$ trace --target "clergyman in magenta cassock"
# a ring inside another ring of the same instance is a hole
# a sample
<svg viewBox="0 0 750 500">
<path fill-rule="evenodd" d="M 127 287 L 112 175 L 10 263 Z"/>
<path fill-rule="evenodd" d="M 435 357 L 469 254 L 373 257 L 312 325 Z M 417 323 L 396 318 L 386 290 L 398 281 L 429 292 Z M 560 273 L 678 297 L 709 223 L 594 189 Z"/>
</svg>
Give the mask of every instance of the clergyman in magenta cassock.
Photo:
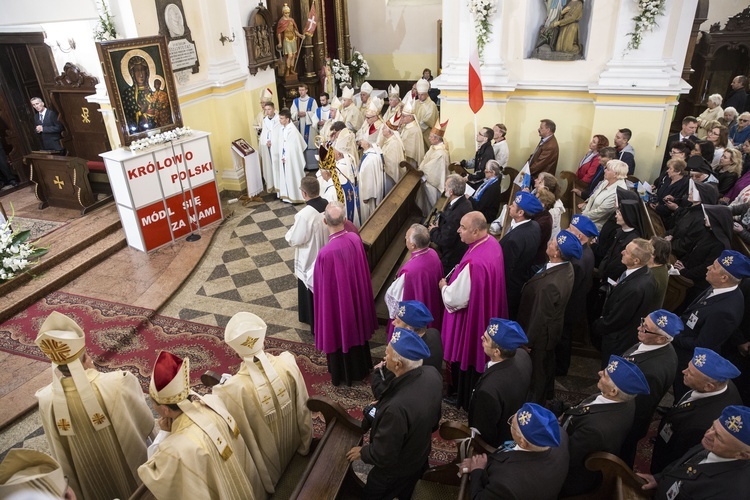
<svg viewBox="0 0 750 500">
<path fill-rule="evenodd" d="M 481 212 L 471 212 L 462 218 L 459 233 L 463 229 L 465 233 L 475 232 L 469 247 L 458 265 L 447 280 L 447 285 L 441 289 L 446 309 L 443 319 L 442 335 L 444 347 L 444 356 L 451 366 L 453 388 L 456 392 L 458 406 L 468 408 L 472 390 L 480 375 L 484 372 L 487 359 L 481 343 L 481 338 L 491 317 L 508 318 L 507 299 L 505 289 L 504 263 L 502 249 L 496 239 L 487 233 L 487 224 Z M 479 229 L 466 228 L 465 220 L 472 217 L 482 221 L 476 225 Z M 461 239 L 468 243 L 466 233 Z M 467 272 L 470 280 L 467 287 Z"/>
<path fill-rule="evenodd" d="M 329 242 L 319 252 L 314 269 L 314 317 L 315 347 L 326 354 L 333 385 L 339 385 L 342 381 L 350 385 L 353 381 L 365 379 L 372 367 L 372 360 L 368 341 L 377 327 L 377 319 L 373 297 L 370 273 L 363 244 L 359 236 L 345 230 L 342 221 L 341 225 L 333 228 L 329 222 Z M 339 205 L 333 201 L 326 210 L 327 215 L 331 205 Z"/>
<path fill-rule="evenodd" d="M 410 258 L 397 273 L 397 277 L 389 291 L 394 291 L 393 299 L 397 305 L 399 301 L 416 300 L 422 302 L 428 308 L 434 319 L 426 328 L 434 328 L 441 332 L 444 307 L 438 284 L 443 275 L 443 267 L 437 252 L 430 247 L 414 250 Z M 394 328 L 391 320 L 389 318 L 388 327 L 388 338 L 389 342 Z"/>
</svg>

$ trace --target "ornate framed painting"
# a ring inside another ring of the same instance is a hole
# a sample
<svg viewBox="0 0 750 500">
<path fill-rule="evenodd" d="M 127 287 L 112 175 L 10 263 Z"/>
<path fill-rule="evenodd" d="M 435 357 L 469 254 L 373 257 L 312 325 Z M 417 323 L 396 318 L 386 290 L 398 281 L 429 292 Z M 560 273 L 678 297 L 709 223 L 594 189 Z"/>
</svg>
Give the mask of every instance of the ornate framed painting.
<svg viewBox="0 0 750 500">
<path fill-rule="evenodd" d="M 182 126 L 182 122 L 173 74 L 165 36 L 156 36 L 96 43 L 110 100 L 117 123 L 118 132 L 123 146 L 156 132 L 163 132 Z"/>
</svg>

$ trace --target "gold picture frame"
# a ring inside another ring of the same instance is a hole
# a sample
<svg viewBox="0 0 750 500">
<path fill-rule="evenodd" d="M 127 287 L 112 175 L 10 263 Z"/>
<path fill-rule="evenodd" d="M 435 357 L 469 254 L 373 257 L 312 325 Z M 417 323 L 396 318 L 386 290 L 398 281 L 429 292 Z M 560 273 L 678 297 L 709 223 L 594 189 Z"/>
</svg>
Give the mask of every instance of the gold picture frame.
<svg viewBox="0 0 750 500">
<path fill-rule="evenodd" d="M 110 100 L 117 124 L 118 133 L 123 146 L 128 146 L 131 142 L 147 137 L 152 134 L 166 131 L 183 126 L 170 59 L 165 36 L 155 36 L 96 43 Z"/>
</svg>

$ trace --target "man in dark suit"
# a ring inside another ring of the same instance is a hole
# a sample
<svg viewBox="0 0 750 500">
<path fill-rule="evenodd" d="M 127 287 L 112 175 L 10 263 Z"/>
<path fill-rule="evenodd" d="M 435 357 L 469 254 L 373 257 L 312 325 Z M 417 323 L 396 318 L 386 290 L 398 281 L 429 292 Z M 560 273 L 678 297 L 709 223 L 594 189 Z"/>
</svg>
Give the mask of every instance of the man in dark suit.
<svg viewBox="0 0 750 500">
<path fill-rule="evenodd" d="M 601 473 L 588 470 L 585 466 L 586 457 L 591 453 L 600 451 L 618 454 L 633 420 L 635 409 L 635 397 L 639 394 L 647 394 L 649 390 L 648 383 L 639 368 L 632 363 L 618 356 L 612 356 L 606 368 L 599 372 L 599 381 L 597 385 L 601 393 L 586 399 L 579 405 L 565 411 L 561 418 L 562 425 L 569 437 L 570 467 L 560 496 L 572 496 L 588 493 L 595 489 L 601 480 Z"/>
<path fill-rule="evenodd" d="M 711 498 L 734 499 L 745 498 L 750 490 L 750 427 L 746 424 L 750 419 L 750 408 L 742 406 L 728 406 L 711 425 L 704 435 L 700 445 L 694 447 L 660 473 L 653 476 L 646 474 L 638 474 L 648 482 L 643 486 L 644 490 L 657 489 L 656 498 Z"/>
<path fill-rule="evenodd" d="M 559 425 L 553 413 L 538 405 L 526 402 L 509 420 L 513 442 L 489 455 L 476 455 L 463 461 L 460 467 L 462 474 L 470 473 L 471 494 L 472 498 L 526 498 L 538 500 L 557 499 L 568 469 L 567 435 L 560 431 Z"/>
<path fill-rule="evenodd" d="M 464 196 L 466 182 L 460 175 L 452 174 L 446 179 L 445 188 L 445 195 L 447 199 L 445 206 L 434 224 L 429 227 L 430 239 L 437 247 L 440 253 L 444 271 L 447 274 L 459 263 L 467 249 L 467 245 L 462 242 L 458 233 L 461 218 L 472 210 L 471 202 Z"/>
<path fill-rule="evenodd" d="M 678 370 L 682 370 L 688 363 L 696 347 L 705 347 L 720 353 L 727 340 L 733 335 L 743 318 L 744 298 L 738 287 L 741 280 L 750 276 L 750 259 L 742 254 L 732 250 L 726 250 L 707 268 L 706 279 L 710 287 L 690 304 L 681 316 L 685 329 L 680 337 L 673 342 L 678 358 Z M 687 390 L 678 372 L 673 386 L 675 398 L 679 399 Z"/>
<path fill-rule="evenodd" d="M 626 127 L 622 129 L 619 129 L 615 135 L 614 142 L 618 155 L 617 159 L 621 160 L 628 165 L 628 175 L 634 175 L 636 165 L 635 158 L 635 150 L 629 143 L 632 136 L 632 131 Z"/>
<path fill-rule="evenodd" d="M 673 405 L 661 420 L 655 441 L 650 470 L 652 474 L 658 473 L 691 448 L 699 444 L 701 437 L 725 407 L 729 405 L 741 404 L 741 399 L 735 386 L 729 379 L 737 377 L 740 371 L 728 361 L 709 349 L 696 348 L 694 357 L 683 372 L 685 385 L 692 389 Z"/>
<path fill-rule="evenodd" d="M 668 136 L 660 172 L 659 177 L 660 179 L 666 171 L 667 167 L 666 163 L 671 157 L 670 153 L 672 145 L 677 142 L 682 142 L 688 139 L 694 142 L 700 140 L 695 135 L 698 125 L 697 119 L 692 116 L 686 116 L 682 121 L 681 130 Z"/>
<path fill-rule="evenodd" d="M 555 176 L 559 153 L 559 147 L 555 136 L 556 126 L 552 120 L 548 119 L 542 119 L 538 131 L 541 140 L 527 162 L 529 167 L 530 173 L 534 178 L 541 172 L 547 172 Z"/>
<path fill-rule="evenodd" d="M 626 265 L 626 270 L 614 284 L 610 283 L 613 287 L 608 295 L 603 308 L 601 317 L 592 324 L 592 341 L 601 345 L 602 361 L 602 366 L 606 365 L 607 361 L 612 354 L 621 354 L 637 340 L 637 329 L 641 318 L 647 314 L 656 286 L 653 278 L 647 265 L 653 253 L 653 247 L 648 240 L 637 238 L 628 244 L 622 254 L 622 262 Z"/>
<path fill-rule="evenodd" d="M 41 145 L 43 150 L 56 151 L 62 151 L 62 147 L 60 141 L 63 128 L 58 119 L 57 113 L 53 110 L 46 108 L 44 103 L 39 97 L 33 97 L 30 102 L 36 112 L 35 119 L 35 132 L 40 135 Z"/>
<path fill-rule="evenodd" d="M 638 329 L 638 336 L 639 342 L 629 349 L 622 355 L 625 359 L 634 363 L 641 369 L 649 385 L 650 393 L 639 395 L 635 398 L 636 404 L 635 416 L 631 429 L 623 444 L 620 456 L 627 465 L 633 467 L 638 441 L 646 436 L 655 411 L 659 403 L 672 385 L 677 364 L 677 357 L 671 344 L 672 340 L 682 332 L 683 325 L 679 317 L 668 311 L 660 309 L 643 318 Z"/>
<path fill-rule="evenodd" d="M 568 231 L 578 238 L 582 246 L 582 254 L 580 258 L 574 258 L 570 260 L 574 271 L 574 280 L 572 292 L 566 308 L 561 339 L 557 346 L 555 356 L 555 375 L 566 376 L 570 365 L 573 331 L 576 325 L 586 318 L 586 296 L 591 286 L 595 259 L 594 255 L 589 243 L 594 238 L 598 237 L 599 232 L 595 225 L 588 217 L 581 215 L 576 215 L 572 217 Z"/>
<path fill-rule="evenodd" d="M 519 347 L 526 344 L 528 340 L 521 327 L 516 322 L 499 318 L 492 318 L 481 340 L 484 351 L 490 359 L 484 372 L 480 377 L 473 391 L 468 412 L 468 422 L 470 427 L 477 429 L 485 442 L 493 447 L 500 447 L 502 443 L 512 438 L 508 420 L 525 401 L 530 388 L 532 365 L 528 353 Z"/>
<path fill-rule="evenodd" d="M 569 261 L 573 258 L 581 258 L 582 246 L 577 238 L 566 230 L 561 230 L 556 237 L 547 243 L 547 254 L 549 261 L 542 269 L 528 280 L 522 290 L 518 316 L 518 321 L 528 336 L 532 365 L 532 374 L 530 400 L 536 403 L 543 404 L 554 398 L 555 350 L 562 334 L 565 310 L 573 288 L 574 276 L 573 268 Z"/>
<path fill-rule="evenodd" d="M 503 252 L 509 315 L 511 320 L 517 317 L 521 293 L 524 284 L 531 277 L 533 261 L 541 239 L 541 230 L 539 224 L 530 218 L 543 210 L 543 206 L 535 196 L 527 192 L 518 192 L 514 200 L 509 207 L 509 215 L 511 219 L 510 229 L 500 241 Z"/>
</svg>

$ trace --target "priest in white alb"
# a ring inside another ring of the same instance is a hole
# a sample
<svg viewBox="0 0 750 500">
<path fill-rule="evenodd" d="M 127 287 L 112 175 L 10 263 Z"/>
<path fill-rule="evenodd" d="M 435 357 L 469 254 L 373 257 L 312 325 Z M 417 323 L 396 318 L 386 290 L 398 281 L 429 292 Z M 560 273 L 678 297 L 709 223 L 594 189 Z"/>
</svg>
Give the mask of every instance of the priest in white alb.
<svg viewBox="0 0 750 500">
<path fill-rule="evenodd" d="M 373 86 L 366 81 L 360 86 L 360 93 L 355 96 L 354 99 L 355 104 L 359 109 L 362 115 L 365 115 L 370 103 L 370 99 L 373 91 Z"/>
<path fill-rule="evenodd" d="M 318 135 L 320 135 L 322 139 L 322 143 L 324 144 L 330 141 L 331 129 L 332 125 L 339 120 L 339 110 L 342 104 L 336 96 L 330 102 L 328 116 L 326 119 L 318 122 L 319 129 Z"/>
<path fill-rule="evenodd" d="M 430 144 L 429 137 L 432 127 L 434 127 L 438 120 L 438 110 L 434 101 L 429 97 L 430 83 L 426 79 L 421 79 L 416 83 L 417 99 L 414 104 L 414 112 L 419 126 L 422 131 L 425 147 L 429 147 Z"/>
<path fill-rule="evenodd" d="M 307 146 L 302 136 L 292 122 L 290 110 L 282 109 L 279 113 L 279 125 L 275 131 L 274 141 L 278 150 L 278 162 L 275 169 L 278 174 L 278 197 L 283 201 L 291 203 L 303 203 L 304 199 L 299 189 L 300 181 L 305 175 L 304 169 L 305 165 L 305 151 Z"/>
<path fill-rule="evenodd" d="M 223 382 L 213 387 L 213 394 L 219 397 L 231 414 L 235 416 L 238 427 L 255 461 L 267 492 L 272 493 L 282 474 L 296 453 L 308 455 L 312 439 L 312 420 L 310 411 L 306 405 L 308 398 L 307 387 L 293 355 L 287 351 L 275 356 L 264 353 L 264 344 L 267 328 L 266 323 L 257 315 L 247 312 L 239 312 L 230 319 L 225 330 L 225 341 L 243 360 L 236 375 L 222 377 Z"/>
<path fill-rule="evenodd" d="M 325 137 L 320 133 L 325 125 L 331 118 L 331 101 L 328 93 L 324 92 L 320 94 L 320 105 L 316 110 L 314 115 L 312 128 L 313 144 L 316 136 L 321 135 L 322 141 L 325 142 Z"/>
<path fill-rule="evenodd" d="M 368 100 L 369 104 L 365 112 L 365 119 L 356 136 L 357 140 L 361 138 L 367 138 L 371 144 L 376 144 L 380 135 L 380 131 L 383 125 L 383 122 L 380 118 L 379 113 L 382 103 L 377 97 L 372 97 Z"/>
<path fill-rule="evenodd" d="M 363 224 L 375 210 L 384 197 L 385 178 L 385 174 L 382 155 L 378 147 L 370 143 L 368 139 L 363 137 L 359 140 L 359 144 L 362 149 L 362 156 L 360 162 L 358 174 L 358 191 L 360 203 L 360 214 Z"/>
<path fill-rule="evenodd" d="M 313 127 L 315 118 L 315 114 L 318 107 L 317 103 L 314 98 L 308 96 L 308 86 L 304 83 L 298 84 L 298 92 L 299 96 L 293 99 L 290 109 L 292 120 L 302 135 L 307 144 L 307 149 L 315 149 Z"/>
<path fill-rule="evenodd" d="M 426 181 L 422 183 L 422 187 L 417 196 L 417 205 L 422 209 L 423 215 L 427 216 L 435 206 L 443 192 L 446 179 L 449 173 L 450 158 L 448 150 L 443 139 L 448 121 L 437 125 L 431 131 L 429 138 L 431 146 L 419 166 L 419 170 L 424 174 Z"/>
<path fill-rule="evenodd" d="M 276 149 L 273 141 L 275 133 L 275 129 L 279 126 L 279 117 L 276 113 L 274 102 L 269 101 L 264 104 L 264 110 L 265 114 L 259 139 L 259 147 L 261 155 L 261 165 L 267 193 L 274 193 L 277 189 L 277 182 L 275 172 L 275 165 L 274 152 Z"/>
<path fill-rule="evenodd" d="M 398 126 L 389 121 L 381 128 L 380 141 L 379 142 L 383 157 L 384 169 L 386 174 L 385 183 L 385 193 L 387 194 L 401 178 L 405 172 L 401 164 L 405 159 L 404 150 L 404 146 L 398 131 Z"/>
<path fill-rule="evenodd" d="M 138 474 L 150 493 L 159 500 L 184 499 L 248 500 L 263 499 L 267 497 L 261 477 L 258 471 L 262 464 L 256 463 L 249 453 L 236 422 L 219 398 L 214 395 L 201 396 L 190 389 L 190 367 L 189 358 L 182 359 L 168 351 L 160 351 L 157 356 L 149 387 L 149 393 L 155 411 L 159 417 L 160 432 L 148 450 L 149 459 L 138 468 Z"/>
<path fill-rule="evenodd" d="M 266 103 L 272 102 L 273 96 L 272 92 L 268 87 L 262 91 L 260 98 L 260 111 L 256 116 L 253 122 L 253 127 L 256 133 L 257 142 L 252 144 L 260 150 L 260 138 L 263 127 L 263 121 L 266 115 L 265 108 Z"/>
<path fill-rule="evenodd" d="M 406 161 L 411 164 L 414 168 L 418 167 L 425 155 L 425 146 L 421 130 L 416 120 L 413 108 L 413 101 L 408 96 L 401 111 L 400 127 L 399 131 L 404 146 Z"/>
<path fill-rule="evenodd" d="M 357 105 L 353 102 L 354 93 L 353 89 L 347 87 L 343 89 L 341 98 L 342 106 L 339 111 L 341 116 L 340 116 L 339 120 L 345 123 L 346 127 L 354 133 L 356 133 L 362 125 L 364 117 Z"/>
<path fill-rule="evenodd" d="M 400 90 L 398 84 L 392 85 L 394 86 L 389 85 L 388 90 L 388 100 L 389 106 L 383 115 L 383 121 L 386 122 L 396 115 L 399 114 L 403 105 L 399 94 Z"/>
</svg>

